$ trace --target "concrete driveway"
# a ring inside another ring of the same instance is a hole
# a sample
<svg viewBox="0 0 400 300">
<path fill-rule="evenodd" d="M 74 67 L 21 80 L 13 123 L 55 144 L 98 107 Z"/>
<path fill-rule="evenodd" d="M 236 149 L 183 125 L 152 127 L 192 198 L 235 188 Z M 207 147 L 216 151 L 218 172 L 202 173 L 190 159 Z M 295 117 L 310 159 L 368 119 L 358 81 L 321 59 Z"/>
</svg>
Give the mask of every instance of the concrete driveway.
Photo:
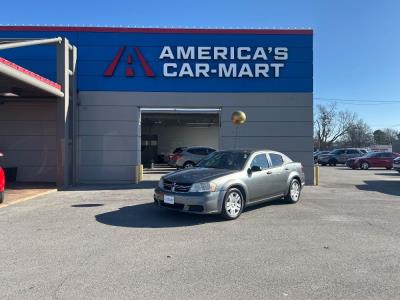
<svg viewBox="0 0 400 300">
<path fill-rule="evenodd" d="M 136 189 L 88 190 L 83 186 L 79 190 L 53 193 L 35 200 L 13 205 L 0 209 L 0 299 L 31 299 L 35 298 L 56 299 L 130 299 L 134 298 L 149 299 L 227 298 L 240 299 L 334 299 L 341 298 L 364 299 L 368 298 L 391 299 L 400 296 L 400 175 L 394 171 L 378 170 L 361 171 L 327 167 L 321 169 L 322 186 L 303 189 L 302 202 L 295 205 L 281 205 L 280 201 L 250 208 L 236 221 L 223 221 L 216 216 L 189 215 L 163 210 L 152 205 L 152 188 L 160 174 L 153 174 Z"/>
</svg>

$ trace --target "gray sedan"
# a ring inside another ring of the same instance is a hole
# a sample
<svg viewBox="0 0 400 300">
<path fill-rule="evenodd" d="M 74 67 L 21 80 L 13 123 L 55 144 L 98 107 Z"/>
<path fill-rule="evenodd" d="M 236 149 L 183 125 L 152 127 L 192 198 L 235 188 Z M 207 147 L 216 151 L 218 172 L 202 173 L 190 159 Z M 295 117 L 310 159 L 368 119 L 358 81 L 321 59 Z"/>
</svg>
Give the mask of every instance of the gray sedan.
<svg viewBox="0 0 400 300">
<path fill-rule="evenodd" d="M 196 167 L 173 172 L 162 177 L 154 193 L 154 201 L 157 205 L 168 208 L 187 212 L 207 214 L 220 214 L 227 219 L 235 219 L 240 216 L 246 206 L 283 197 L 289 203 L 295 203 L 299 201 L 302 187 L 305 183 L 305 179 L 302 164 L 293 161 L 285 155 L 276 151 L 262 150 L 258 151 L 248 150 L 228 150 L 215 152 L 197 164 Z"/>
</svg>

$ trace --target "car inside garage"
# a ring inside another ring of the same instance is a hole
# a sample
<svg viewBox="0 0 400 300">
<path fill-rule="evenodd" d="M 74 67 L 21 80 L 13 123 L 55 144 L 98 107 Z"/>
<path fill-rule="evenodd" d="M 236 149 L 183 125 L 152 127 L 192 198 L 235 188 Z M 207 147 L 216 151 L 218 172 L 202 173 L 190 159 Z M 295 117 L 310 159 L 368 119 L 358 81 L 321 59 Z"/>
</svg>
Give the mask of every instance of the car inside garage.
<svg viewBox="0 0 400 300">
<path fill-rule="evenodd" d="M 141 146 L 142 164 L 146 167 L 150 166 L 152 162 L 158 164 L 162 164 L 167 163 L 167 156 L 173 153 L 174 150 L 181 147 L 188 147 L 203 146 L 218 149 L 220 142 L 220 120 L 219 109 L 202 110 L 178 109 L 143 109 L 141 113 Z"/>
</svg>

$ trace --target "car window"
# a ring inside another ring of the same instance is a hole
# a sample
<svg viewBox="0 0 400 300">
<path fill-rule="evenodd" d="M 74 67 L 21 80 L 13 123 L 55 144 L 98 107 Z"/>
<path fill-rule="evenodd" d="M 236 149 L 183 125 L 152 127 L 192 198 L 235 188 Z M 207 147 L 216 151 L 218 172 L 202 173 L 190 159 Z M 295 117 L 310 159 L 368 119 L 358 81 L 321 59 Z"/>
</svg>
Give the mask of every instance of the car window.
<svg viewBox="0 0 400 300">
<path fill-rule="evenodd" d="M 351 150 L 347 150 L 347 154 L 360 154 L 360 152 L 359 151 L 354 149 L 349 149 Z"/>
<path fill-rule="evenodd" d="M 382 153 L 381 156 L 381 157 L 386 158 L 391 158 L 395 156 L 391 154 L 393 153 L 387 152 L 386 153 Z"/>
<path fill-rule="evenodd" d="M 191 148 L 193 149 L 188 149 L 187 151 L 192 154 L 197 155 L 207 155 L 206 149 L 202 148 Z"/>
<path fill-rule="evenodd" d="M 281 166 L 282 165 L 284 161 L 281 155 L 274 153 L 270 153 L 269 155 L 271 160 L 272 166 L 277 167 L 277 166 Z"/>
<path fill-rule="evenodd" d="M 335 150 L 331 152 L 331 154 L 338 155 L 344 154 L 345 150 Z"/>
<path fill-rule="evenodd" d="M 251 163 L 250 168 L 254 166 L 258 166 L 262 169 L 268 169 L 269 167 L 269 163 L 267 159 L 266 154 L 259 154 L 255 156 Z"/>
<path fill-rule="evenodd" d="M 374 157 L 378 157 L 379 153 L 371 152 L 367 154 L 366 157 L 373 158 Z"/>
<path fill-rule="evenodd" d="M 248 159 L 250 155 L 250 153 L 246 151 L 224 151 L 220 152 L 214 152 L 202 160 L 195 166 L 205 168 L 228 169 L 233 170 L 241 170 L 244 166 Z"/>
</svg>

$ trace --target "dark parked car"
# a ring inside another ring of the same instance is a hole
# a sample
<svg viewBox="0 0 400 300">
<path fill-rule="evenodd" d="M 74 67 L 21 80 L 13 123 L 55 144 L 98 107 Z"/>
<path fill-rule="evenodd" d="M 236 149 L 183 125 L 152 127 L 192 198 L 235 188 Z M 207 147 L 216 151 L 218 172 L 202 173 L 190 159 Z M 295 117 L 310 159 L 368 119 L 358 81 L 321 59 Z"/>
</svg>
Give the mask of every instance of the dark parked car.
<svg viewBox="0 0 400 300">
<path fill-rule="evenodd" d="M 394 171 L 395 170 L 399 172 L 400 172 L 400 157 L 396 158 L 395 157 L 393 164 Z"/>
<path fill-rule="evenodd" d="M 366 170 L 370 168 L 381 167 L 381 168 L 392 169 L 393 167 L 393 160 L 400 156 L 400 154 L 392 152 L 370 152 L 364 156 L 347 160 L 346 164 L 349 168 L 356 169 L 360 168 Z"/>
<path fill-rule="evenodd" d="M 314 163 L 318 163 L 318 158 L 320 155 L 324 155 L 329 153 L 332 151 L 326 150 L 322 151 L 317 151 L 313 153 L 314 161 Z"/>
<path fill-rule="evenodd" d="M 168 208 L 187 212 L 207 214 L 216 213 L 221 214 L 228 219 L 234 219 L 238 217 L 246 206 L 283 197 L 290 203 L 295 203 L 299 201 L 302 187 L 306 181 L 301 163 L 294 162 L 284 154 L 274 151 L 262 150 L 258 151 L 246 150 L 228 150 L 215 152 L 203 160 L 195 167 L 174 172 L 162 177 L 154 193 L 154 204 Z"/>
<path fill-rule="evenodd" d="M 326 165 L 335 166 L 338 164 L 345 164 L 348 159 L 364 156 L 365 154 L 365 150 L 356 148 L 344 148 L 342 149 L 338 149 L 334 150 L 327 154 L 321 155 L 318 158 L 318 163 L 324 166 Z"/>
</svg>

